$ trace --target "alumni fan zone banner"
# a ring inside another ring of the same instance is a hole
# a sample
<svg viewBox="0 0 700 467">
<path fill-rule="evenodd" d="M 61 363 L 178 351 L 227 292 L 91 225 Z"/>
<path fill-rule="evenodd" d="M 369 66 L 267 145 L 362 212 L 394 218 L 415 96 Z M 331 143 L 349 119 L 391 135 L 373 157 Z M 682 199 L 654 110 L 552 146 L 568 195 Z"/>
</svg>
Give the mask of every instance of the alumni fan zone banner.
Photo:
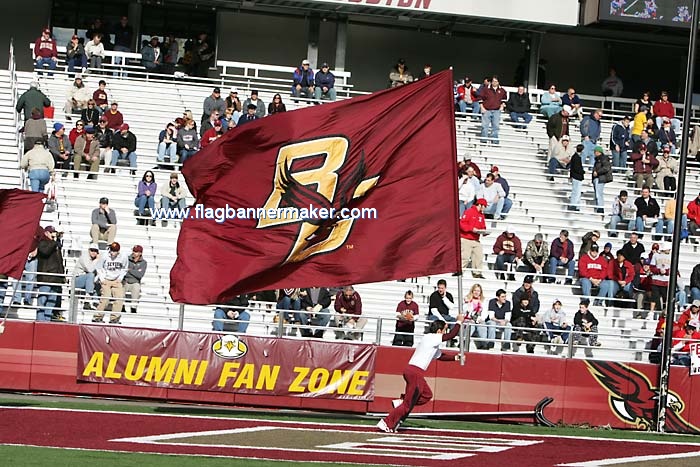
<svg viewBox="0 0 700 467">
<path fill-rule="evenodd" d="M 369 401 L 374 399 L 374 376 L 376 349 L 374 345 L 340 343 L 214 334 L 93 326 L 80 326 L 77 377 L 79 381 L 181 389 L 230 392 L 243 394 L 327 398 Z"/>
</svg>

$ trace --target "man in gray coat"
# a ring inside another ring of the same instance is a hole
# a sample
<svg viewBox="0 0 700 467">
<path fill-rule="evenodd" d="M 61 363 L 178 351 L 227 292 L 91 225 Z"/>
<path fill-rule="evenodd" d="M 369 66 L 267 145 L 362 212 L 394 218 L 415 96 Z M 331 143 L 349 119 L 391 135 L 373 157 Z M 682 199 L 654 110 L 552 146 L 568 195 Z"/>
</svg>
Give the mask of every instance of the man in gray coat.
<svg viewBox="0 0 700 467">
<path fill-rule="evenodd" d="M 110 244 L 112 244 L 116 236 L 117 228 L 117 217 L 115 211 L 108 206 L 109 201 L 107 197 L 102 197 L 99 201 L 99 207 L 94 209 L 91 216 L 92 225 L 90 233 L 92 241 L 92 243 L 98 243 L 99 240 L 106 241 Z"/>
<path fill-rule="evenodd" d="M 146 260 L 143 259 L 143 247 L 140 245 L 135 245 L 132 249 L 132 255 L 129 256 L 128 261 L 128 268 L 124 280 L 124 289 L 126 294 L 130 294 L 130 309 L 131 313 L 136 313 L 138 301 L 140 299 L 141 291 L 141 281 L 146 272 L 147 264 Z"/>
</svg>

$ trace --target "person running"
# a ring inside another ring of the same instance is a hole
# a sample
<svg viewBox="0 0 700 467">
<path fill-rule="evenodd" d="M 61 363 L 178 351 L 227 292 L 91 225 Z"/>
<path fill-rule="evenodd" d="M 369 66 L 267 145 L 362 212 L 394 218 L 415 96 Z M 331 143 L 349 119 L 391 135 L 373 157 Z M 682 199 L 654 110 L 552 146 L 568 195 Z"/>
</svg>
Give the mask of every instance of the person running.
<svg viewBox="0 0 700 467">
<path fill-rule="evenodd" d="M 464 315 L 460 314 L 456 318 L 457 322 L 450 331 L 446 322 L 442 320 L 431 321 L 428 333 L 424 335 L 413 354 L 403 374 L 406 385 L 403 399 L 393 400 L 394 408 L 387 416 L 378 422 L 377 427 L 380 431 L 391 433 L 396 432 L 397 428 L 405 419 L 416 405 L 423 405 L 430 401 L 433 395 L 431 390 L 425 379 L 425 372 L 433 359 L 452 361 L 459 361 L 459 354 L 444 355 L 440 349 L 441 344 L 450 340 L 457 336 L 460 326 L 464 319 Z"/>
</svg>

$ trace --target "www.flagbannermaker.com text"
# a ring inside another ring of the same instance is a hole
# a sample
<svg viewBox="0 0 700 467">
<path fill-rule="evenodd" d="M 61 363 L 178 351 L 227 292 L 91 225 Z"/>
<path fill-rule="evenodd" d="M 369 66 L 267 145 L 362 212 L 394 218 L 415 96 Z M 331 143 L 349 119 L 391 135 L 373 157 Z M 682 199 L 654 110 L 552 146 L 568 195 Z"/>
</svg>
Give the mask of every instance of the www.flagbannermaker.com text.
<svg viewBox="0 0 700 467">
<path fill-rule="evenodd" d="M 351 219 L 377 219 L 377 208 L 320 208 L 312 206 L 301 208 L 292 207 L 267 209 L 261 208 L 247 208 L 230 206 L 227 204 L 223 207 L 216 208 L 206 207 L 202 204 L 197 204 L 191 207 L 181 208 L 155 208 L 152 212 L 152 219 L 157 220 L 174 220 L 199 219 L 212 220 L 220 224 L 230 220 L 258 220 L 262 219 L 299 221 L 322 220 L 334 219 L 338 220 Z"/>
</svg>

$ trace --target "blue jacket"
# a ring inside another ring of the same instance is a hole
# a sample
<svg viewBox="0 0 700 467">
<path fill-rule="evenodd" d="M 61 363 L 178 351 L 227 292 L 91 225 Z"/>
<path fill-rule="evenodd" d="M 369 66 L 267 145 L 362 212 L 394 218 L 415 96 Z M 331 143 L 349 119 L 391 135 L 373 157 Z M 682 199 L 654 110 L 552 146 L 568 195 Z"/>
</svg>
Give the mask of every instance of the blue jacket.
<svg viewBox="0 0 700 467">
<path fill-rule="evenodd" d="M 314 72 L 310 67 L 306 73 L 302 68 L 299 67 L 294 70 L 293 78 L 294 86 L 299 84 L 303 87 L 309 87 L 314 85 Z"/>
<path fill-rule="evenodd" d="M 584 117 L 581 122 L 580 130 L 582 137 L 588 136 L 592 142 L 596 141 L 600 138 L 601 130 L 601 126 L 600 121 L 593 118 L 592 114 Z"/>
<path fill-rule="evenodd" d="M 334 87 L 334 83 L 335 79 L 334 75 L 329 71 L 326 73 L 319 71 L 315 76 L 315 87 L 325 87 L 329 89 Z"/>
<path fill-rule="evenodd" d="M 630 150 L 630 138 L 629 129 L 625 127 L 621 123 L 616 123 L 613 127 L 611 133 L 610 145 L 613 150 L 615 145 L 619 145 L 621 151 Z"/>
</svg>

